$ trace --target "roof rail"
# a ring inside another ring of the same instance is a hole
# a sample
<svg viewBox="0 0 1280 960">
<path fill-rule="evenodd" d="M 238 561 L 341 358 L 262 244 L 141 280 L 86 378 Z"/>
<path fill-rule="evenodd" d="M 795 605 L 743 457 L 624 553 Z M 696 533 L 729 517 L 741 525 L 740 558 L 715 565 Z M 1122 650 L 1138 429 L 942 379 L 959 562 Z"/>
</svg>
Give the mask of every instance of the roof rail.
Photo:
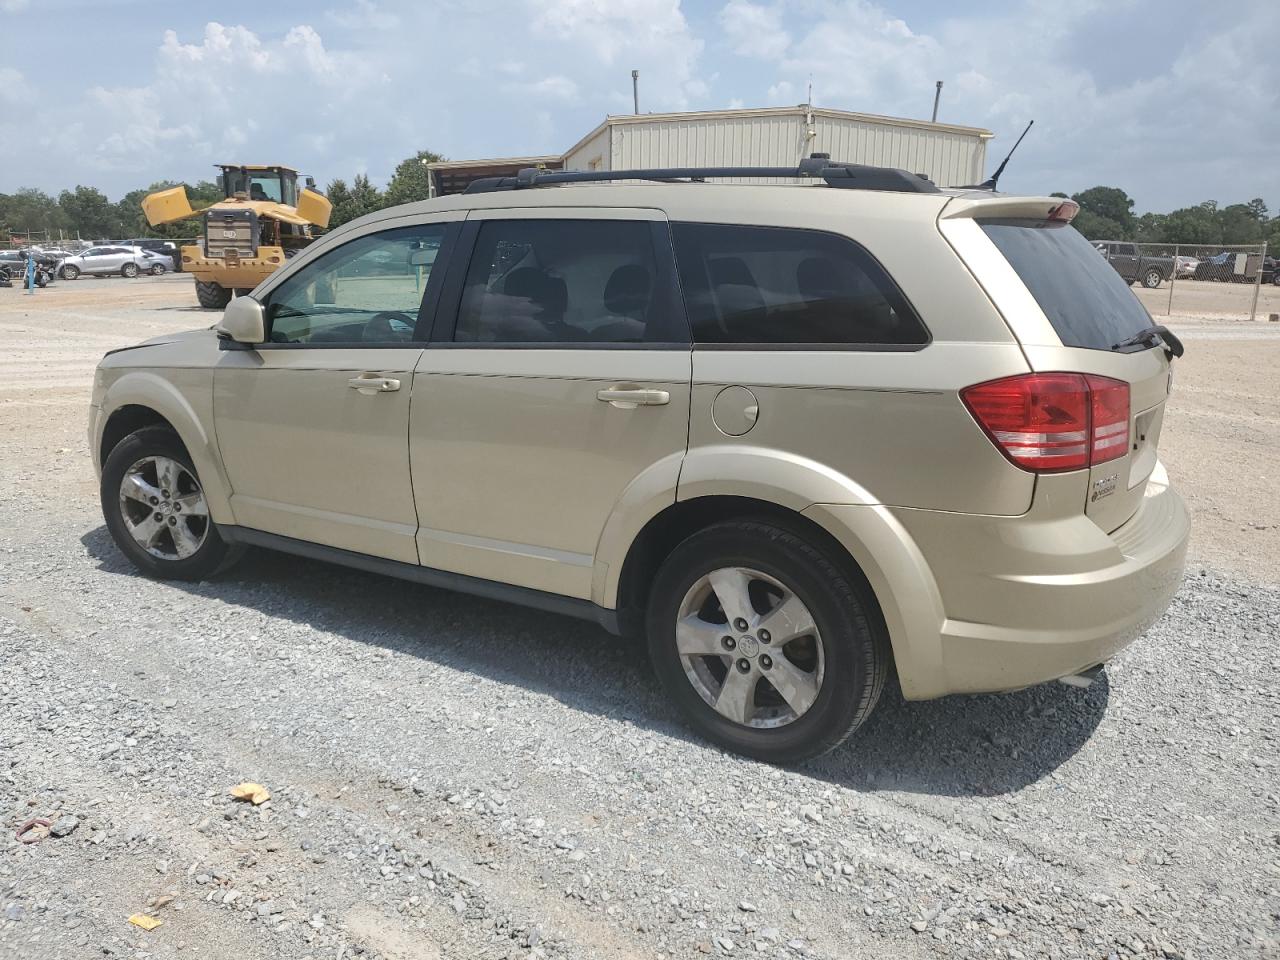
<svg viewBox="0 0 1280 960">
<path fill-rule="evenodd" d="M 699 182 L 715 178 L 784 178 L 821 179 L 834 188 L 921 193 L 937 193 L 940 189 L 923 174 L 915 174 L 899 169 L 830 161 L 827 154 L 814 154 L 795 167 L 688 167 L 598 171 L 552 171 L 536 168 L 523 168 L 515 176 L 481 178 L 470 183 L 464 192 L 470 194 L 523 189 L 561 184 L 639 180 L 666 182 Z"/>
</svg>

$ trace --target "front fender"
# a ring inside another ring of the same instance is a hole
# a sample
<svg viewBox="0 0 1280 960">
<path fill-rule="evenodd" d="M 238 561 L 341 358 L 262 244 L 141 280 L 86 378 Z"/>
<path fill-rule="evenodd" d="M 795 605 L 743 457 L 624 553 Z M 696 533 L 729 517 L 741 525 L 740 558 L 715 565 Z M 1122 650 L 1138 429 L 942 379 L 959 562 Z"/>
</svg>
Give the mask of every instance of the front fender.
<svg viewBox="0 0 1280 960">
<path fill-rule="evenodd" d="M 127 370 L 108 386 L 103 395 L 95 443 L 100 445 L 103 430 L 111 415 L 126 406 L 140 406 L 152 410 L 166 420 L 178 434 L 192 459 L 205 494 L 213 522 L 223 524 L 235 523 L 229 501 L 231 487 L 222 466 L 213 432 L 204 425 L 212 423 L 212 370 L 198 368 L 166 369 L 164 378 L 148 370 Z"/>
</svg>

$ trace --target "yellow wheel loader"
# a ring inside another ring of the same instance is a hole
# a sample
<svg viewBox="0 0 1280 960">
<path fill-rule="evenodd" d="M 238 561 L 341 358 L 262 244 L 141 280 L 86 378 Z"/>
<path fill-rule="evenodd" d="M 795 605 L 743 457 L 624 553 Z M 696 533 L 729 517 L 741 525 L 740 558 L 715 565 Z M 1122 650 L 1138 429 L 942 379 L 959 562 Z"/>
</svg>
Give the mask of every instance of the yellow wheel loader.
<svg viewBox="0 0 1280 960">
<path fill-rule="evenodd" d="M 193 210 L 183 186 L 157 192 L 144 198 L 141 205 L 149 224 L 155 226 L 200 216 L 202 225 L 200 245 L 181 247 L 182 269 L 194 276 L 199 305 L 211 309 L 223 309 L 233 296 L 248 292 L 313 240 L 312 227 L 326 228 L 331 214 L 331 202 L 316 190 L 310 177 L 299 192 L 297 170 L 282 166 L 219 164 L 219 179 L 226 198 L 200 210 Z"/>
</svg>

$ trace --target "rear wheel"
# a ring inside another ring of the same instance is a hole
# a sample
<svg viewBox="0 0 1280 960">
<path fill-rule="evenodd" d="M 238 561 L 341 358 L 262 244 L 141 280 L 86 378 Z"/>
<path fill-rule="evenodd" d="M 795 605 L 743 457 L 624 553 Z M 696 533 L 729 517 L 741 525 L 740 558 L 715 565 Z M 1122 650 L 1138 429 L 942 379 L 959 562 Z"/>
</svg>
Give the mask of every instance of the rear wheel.
<svg viewBox="0 0 1280 960">
<path fill-rule="evenodd" d="M 715 525 L 688 538 L 671 553 L 655 579 L 646 617 L 650 656 L 663 686 L 698 732 L 727 749 L 770 762 L 792 763 L 833 750 L 864 722 L 879 698 L 888 670 L 887 648 L 868 615 L 868 603 L 850 577 L 823 553 L 791 531 L 764 521 L 740 521 Z"/>
<path fill-rule="evenodd" d="M 137 276 L 139 272 L 139 269 L 136 263 L 129 262 L 124 264 L 121 268 L 121 275 L 126 278 L 133 278 Z"/>
<path fill-rule="evenodd" d="M 162 275 L 166 272 L 166 268 L 162 264 L 156 263 L 151 266 L 149 272 L 154 276 L 158 276 Z"/>
<path fill-rule="evenodd" d="M 125 438 L 110 452 L 103 467 L 100 493 L 105 522 L 116 544 L 137 568 L 151 576 L 167 579 L 201 580 L 231 565 L 243 551 L 223 541 L 209 515 L 208 504 L 194 466 L 175 433 L 164 427 L 147 427 Z"/>
<path fill-rule="evenodd" d="M 61 269 L 62 278 L 65 280 L 74 280 L 78 278 L 80 274 L 79 268 L 73 265 L 63 265 Z"/>
<path fill-rule="evenodd" d="M 1142 280 L 1142 285 L 1146 288 L 1151 289 L 1158 288 L 1161 284 L 1163 277 L 1160 271 L 1156 269 L 1149 269 L 1144 274 Z"/>
<path fill-rule="evenodd" d="M 195 282 L 197 298 L 201 306 L 207 309 L 224 309 L 230 301 L 232 294 L 230 289 L 212 281 L 204 282 L 197 279 Z"/>
</svg>

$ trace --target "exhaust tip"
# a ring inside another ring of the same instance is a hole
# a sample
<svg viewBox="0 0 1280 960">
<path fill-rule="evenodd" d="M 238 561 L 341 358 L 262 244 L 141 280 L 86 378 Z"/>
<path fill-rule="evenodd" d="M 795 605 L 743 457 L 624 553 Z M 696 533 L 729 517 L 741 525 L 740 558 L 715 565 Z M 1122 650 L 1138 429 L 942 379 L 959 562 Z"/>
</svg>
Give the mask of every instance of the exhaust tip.
<svg viewBox="0 0 1280 960">
<path fill-rule="evenodd" d="M 1075 674 L 1066 676 L 1059 678 L 1059 682 L 1070 686 L 1084 689 L 1090 687 L 1103 670 L 1104 664 L 1100 663 L 1088 669 Z"/>
</svg>

